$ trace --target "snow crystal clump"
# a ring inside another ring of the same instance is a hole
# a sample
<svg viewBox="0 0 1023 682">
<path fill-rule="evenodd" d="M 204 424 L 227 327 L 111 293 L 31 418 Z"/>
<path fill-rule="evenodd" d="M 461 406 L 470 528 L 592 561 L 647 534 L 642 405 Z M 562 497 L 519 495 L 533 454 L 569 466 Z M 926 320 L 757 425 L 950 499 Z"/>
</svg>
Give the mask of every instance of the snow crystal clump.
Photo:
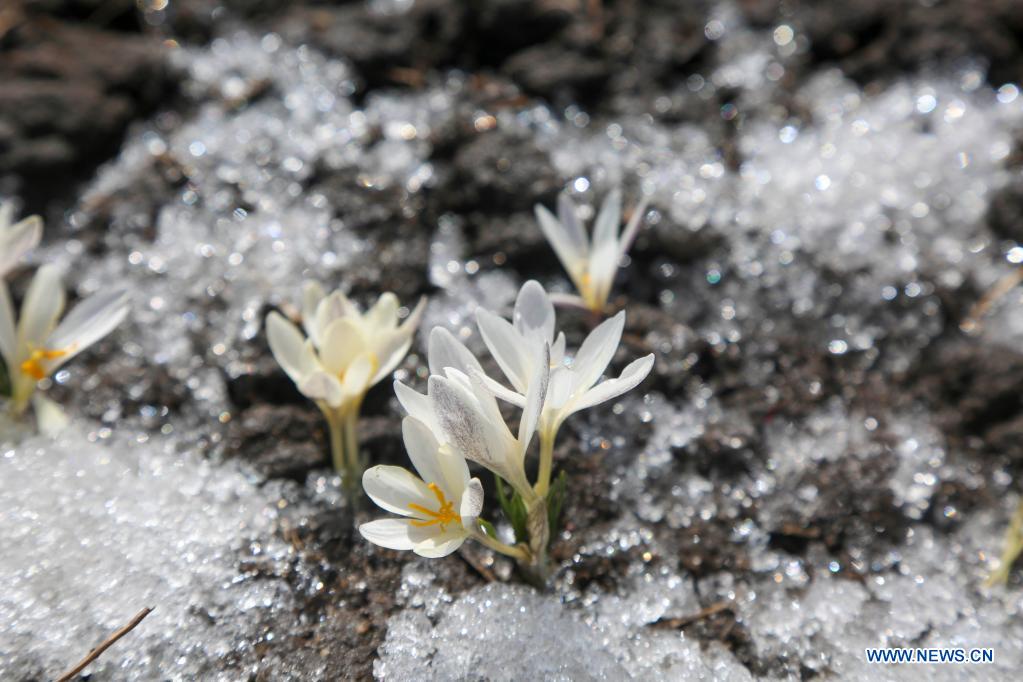
<svg viewBox="0 0 1023 682">
<path fill-rule="evenodd" d="M 408 608 L 392 618 L 374 670 L 377 679 L 396 681 L 431 679 L 484 679 L 496 681 L 530 679 L 561 680 L 674 679 L 710 679 L 743 682 L 754 679 L 720 644 L 702 649 L 699 643 L 670 630 L 641 629 L 664 611 L 664 606 L 650 610 L 651 591 L 657 595 L 653 601 L 667 603 L 664 584 L 659 583 L 649 590 L 639 590 L 634 597 L 601 601 L 598 608 L 580 611 L 563 606 L 556 596 L 540 594 L 524 586 L 493 584 L 470 591 L 453 601 L 437 588 L 416 608 Z"/>
<path fill-rule="evenodd" d="M 20 442 L 0 442 L 0 545 L 4 549 L 0 563 L 0 679 L 54 679 L 145 606 L 155 609 L 132 633 L 105 653 L 88 671 L 99 679 L 237 679 L 260 659 L 253 647 L 278 614 L 286 614 L 295 602 L 287 582 L 257 574 L 257 567 L 287 555 L 289 549 L 271 534 L 277 510 L 243 474 L 231 466 L 211 464 L 178 452 L 168 440 L 110 436 L 109 431 L 90 432 L 77 422 L 56 440 L 25 435 Z M 0 416 L 0 433 L 16 434 L 14 426 Z"/>
</svg>

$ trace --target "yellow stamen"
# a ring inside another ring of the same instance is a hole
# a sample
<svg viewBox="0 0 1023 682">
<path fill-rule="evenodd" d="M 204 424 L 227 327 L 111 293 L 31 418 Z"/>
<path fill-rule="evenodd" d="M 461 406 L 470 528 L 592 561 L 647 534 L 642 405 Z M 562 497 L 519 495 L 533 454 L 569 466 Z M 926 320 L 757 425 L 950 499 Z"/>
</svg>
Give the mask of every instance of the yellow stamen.
<svg viewBox="0 0 1023 682">
<path fill-rule="evenodd" d="M 429 483 L 428 487 L 438 499 L 439 508 L 435 511 L 414 503 L 408 504 L 411 510 L 429 517 L 428 519 L 414 519 L 410 520 L 411 525 L 418 527 L 426 527 L 439 524 L 442 532 L 446 531 L 447 524 L 460 521 L 460 516 L 453 511 L 453 502 L 447 500 L 442 490 L 434 483 Z"/>
<path fill-rule="evenodd" d="M 42 365 L 42 361 L 58 359 L 67 355 L 70 349 L 49 349 L 41 348 L 32 350 L 28 359 L 22 362 L 20 366 L 20 371 L 38 381 L 44 379 L 47 374 Z"/>
</svg>

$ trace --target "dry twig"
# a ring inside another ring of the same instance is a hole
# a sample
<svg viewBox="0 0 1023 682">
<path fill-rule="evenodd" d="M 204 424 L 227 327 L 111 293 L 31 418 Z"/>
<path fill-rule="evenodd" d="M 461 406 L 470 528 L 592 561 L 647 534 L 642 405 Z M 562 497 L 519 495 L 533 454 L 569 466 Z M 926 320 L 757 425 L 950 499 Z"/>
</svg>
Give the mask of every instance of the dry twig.
<svg viewBox="0 0 1023 682">
<path fill-rule="evenodd" d="M 153 609 L 148 606 L 139 612 L 130 622 L 112 634 L 98 646 L 90 651 L 76 666 L 58 678 L 56 682 L 69 682 L 102 654 L 107 649 L 137 626 Z"/>
</svg>

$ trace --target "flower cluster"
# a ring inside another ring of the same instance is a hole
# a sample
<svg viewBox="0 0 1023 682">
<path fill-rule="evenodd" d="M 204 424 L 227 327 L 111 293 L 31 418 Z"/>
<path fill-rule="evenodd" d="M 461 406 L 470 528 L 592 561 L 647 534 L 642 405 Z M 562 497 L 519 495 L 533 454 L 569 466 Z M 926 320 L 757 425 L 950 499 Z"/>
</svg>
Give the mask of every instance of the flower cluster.
<svg viewBox="0 0 1023 682">
<path fill-rule="evenodd" d="M 357 422 L 362 401 L 368 390 L 393 372 L 409 350 L 425 305 L 425 299 L 399 324 L 399 301 L 393 293 L 384 293 L 365 314 L 339 290 L 328 295 L 317 283 L 307 282 L 303 290 L 302 324 L 305 334 L 278 312 L 271 313 L 266 320 L 269 345 L 275 358 L 303 395 L 313 400 L 324 414 L 330 430 L 333 462 L 336 470 L 346 473 L 350 483 L 357 479 L 363 468 L 358 451 Z"/>
<path fill-rule="evenodd" d="M 555 501 L 551 480 L 554 441 L 560 426 L 570 414 L 615 398 L 638 385 L 650 372 L 654 359 L 652 354 L 630 363 L 619 377 L 599 382 L 618 349 L 624 325 L 624 311 L 597 326 L 574 354 L 567 351 L 565 334 L 556 332 L 554 305 L 540 283 L 529 281 L 520 289 L 510 322 L 487 310 L 478 311 L 477 324 L 483 340 L 508 381 L 510 388 L 486 375 L 477 358 L 447 330 L 435 327 L 429 338 L 428 361 L 430 372 L 425 396 L 396 381 L 396 396 L 407 413 L 403 423 L 404 442 L 418 476 L 395 466 L 375 466 L 364 473 L 363 484 L 367 495 L 385 510 L 401 516 L 360 525 L 360 532 L 371 542 L 394 549 L 409 549 L 425 557 L 443 556 L 456 550 L 469 536 L 519 561 L 543 579 Z M 516 532 L 516 545 L 499 542 L 490 524 L 480 518 L 484 491 L 478 480 L 470 478 L 466 461 L 476 462 L 497 476 L 499 499 Z M 539 474 L 533 483 L 527 477 L 525 461 L 534 434 L 539 434 L 540 450 Z M 516 434 L 508 427 L 499 408 L 499 398 L 522 409 Z M 510 500 L 504 492 L 505 484 L 513 490 Z"/>
<path fill-rule="evenodd" d="M 0 352 L 9 385 L 9 407 L 16 416 L 23 414 L 30 403 L 34 405 L 38 422 L 44 431 L 53 431 L 62 426 L 64 419 L 61 409 L 54 403 L 36 392 L 39 382 L 49 377 L 64 364 L 112 331 L 127 316 L 127 293 L 123 290 L 102 291 L 83 300 L 61 320 L 66 298 L 60 274 L 54 265 L 43 265 L 35 274 L 22 301 L 19 316 L 15 318 L 13 303 L 4 278 L 41 239 L 42 224 L 37 215 L 12 224 L 12 207 L 0 205 Z"/>
</svg>

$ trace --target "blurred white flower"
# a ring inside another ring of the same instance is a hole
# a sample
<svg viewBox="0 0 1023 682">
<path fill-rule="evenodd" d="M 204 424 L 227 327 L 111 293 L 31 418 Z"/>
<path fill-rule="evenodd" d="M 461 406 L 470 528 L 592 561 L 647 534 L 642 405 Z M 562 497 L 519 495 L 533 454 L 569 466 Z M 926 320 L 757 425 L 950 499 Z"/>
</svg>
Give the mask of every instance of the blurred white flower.
<svg viewBox="0 0 1023 682">
<path fill-rule="evenodd" d="M 65 294 L 59 272 L 54 265 L 45 265 L 37 271 L 26 293 L 16 325 L 10 295 L 5 285 L 0 281 L 0 350 L 11 380 L 13 410 L 22 413 L 35 393 L 37 382 L 52 375 L 59 367 L 108 334 L 123 321 L 128 311 L 126 290 L 113 290 L 96 293 L 80 303 L 58 324 L 65 305 Z M 54 424 L 60 409 L 41 396 L 35 396 L 37 415 L 43 427 Z"/>
<path fill-rule="evenodd" d="M 567 194 L 563 193 L 558 197 L 558 218 L 540 204 L 535 207 L 536 217 L 544 234 L 575 285 L 579 296 L 557 296 L 557 300 L 578 305 L 598 313 L 604 312 L 617 271 L 619 263 L 630 247 L 638 231 L 647 203 L 646 198 L 637 206 L 624 230 L 619 234 L 618 230 L 621 213 L 621 192 L 615 188 L 605 199 L 594 224 L 592 240 L 588 237 L 576 211 L 576 207 Z"/>
<path fill-rule="evenodd" d="M 542 494 L 546 491 L 545 478 L 549 478 L 550 454 L 558 430 L 565 419 L 576 412 L 616 398 L 637 386 L 649 373 L 655 360 L 652 353 L 628 364 L 619 376 L 598 383 L 617 351 L 625 323 L 624 310 L 598 325 L 586 338 L 570 362 L 566 362 L 564 333 L 558 333 L 555 339 L 555 313 L 553 304 L 542 286 L 537 281 L 528 281 L 521 288 L 515 304 L 512 323 L 485 309 L 477 310 L 478 327 L 485 343 L 511 385 L 510 389 L 488 377 L 480 370 L 473 370 L 487 389 L 501 399 L 521 407 L 527 406 L 527 395 L 532 379 L 537 373 L 538 347 L 549 346 L 550 379 L 538 426 L 541 444 L 541 467 L 537 491 Z"/>
<path fill-rule="evenodd" d="M 549 349 L 544 343 L 535 349 L 538 354 L 520 405 L 523 409 L 517 435 L 513 435 L 502 417 L 493 393 L 485 386 L 482 368 L 470 351 L 445 329 L 436 327 L 430 334 L 428 353 L 430 372 L 427 395 L 420 394 L 400 382 L 395 382 L 395 391 L 399 401 L 409 415 L 424 423 L 434 434 L 438 441 L 464 458 L 475 461 L 503 478 L 526 498 L 535 497 L 525 475 L 524 458 L 542 412 L 549 379 Z"/>
<path fill-rule="evenodd" d="M 327 296 L 320 286 L 310 282 L 304 287 L 302 324 L 308 338 L 304 337 L 297 327 L 277 312 L 272 312 L 267 319 L 268 340 L 274 357 L 304 395 L 335 409 L 357 408 L 368 389 L 392 373 L 407 353 L 422 313 L 425 300 L 399 325 L 397 297 L 392 293 L 384 293 L 367 312 L 363 313 L 339 290 Z"/>
<path fill-rule="evenodd" d="M 43 226 L 40 216 L 31 216 L 13 224 L 13 203 L 2 203 L 0 207 L 0 279 L 2 279 L 15 267 L 25 254 L 37 246 L 41 239 Z"/>
<path fill-rule="evenodd" d="M 319 285 L 309 281 L 303 289 L 302 324 L 306 335 L 279 313 L 273 311 L 266 320 L 269 345 L 275 358 L 303 394 L 316 402 L 327 419 L 331 429 L 331 445 L 335 468 L 348 472 L 350 485 L 361 469 L 356 434 L 356 423 L 363 398 L 371 387 L 392 373 L 409 350 L 425 306 L 425 299 L 421 300 L 404 322 L 399 325 L 399 301 L 393 293 L 384 293 L 370 309 L 363 313 L 339 290 L 327 295 Z"/>
<path fill-rule="evenodd" d="M 360 533 L 372 543 L 395 550 L 410 550 L 423 557 L 442 557 L 454 552 L 469 537 L 477 533 L 479 516 L 483 505 L 483 488 L 478 479 L 470 477 L 466 461 L 459 455 L 440 445 L 429 427 L 412 417 L 406 417 L 402 424 L 403 440 L 418 476 L 399 466 L 374 466 L 365 472 L 362 479 L 365 492 L 378 506 L 401 517 L 376 520 L 358 526 Z"/>
</svg>

